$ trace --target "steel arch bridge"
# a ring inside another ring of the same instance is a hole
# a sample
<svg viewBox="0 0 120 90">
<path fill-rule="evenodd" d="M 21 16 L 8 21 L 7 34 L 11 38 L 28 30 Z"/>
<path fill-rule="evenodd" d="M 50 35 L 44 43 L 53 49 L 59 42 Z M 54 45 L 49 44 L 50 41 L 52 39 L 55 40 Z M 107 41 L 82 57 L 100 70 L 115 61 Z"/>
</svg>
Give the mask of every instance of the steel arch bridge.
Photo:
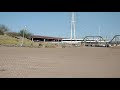
<svg viewBox="0 0 120 90">
<path fill-rule="evenodd" d="M 92 39 L 92 40 L 96 40 L 103 41 L 104 40 L 105 41 L 102 36 L 85 36 L 87 37 L 83 38 L 84 41 Z"/>
<path fill-rule="evenodd" d="M 110 40 L 109 44 L 112 46 L 115 45 L 116 46 L 120 45 L 120 35 L 116 35 Z"/>
<path fill-rule="evenodd" d="M 102 36 L 85 36 L 87 37 L 83 38 L 83 42 L 81 42 L 85 44 L 85 46 L 96 46 L 94 47 L 99 46 L 97 47 L 101 46 L 105 46 L 105 48 L 108 44 L 106 43 L 109 43 L 105 40 L 104 40 Z"/>
</svg>

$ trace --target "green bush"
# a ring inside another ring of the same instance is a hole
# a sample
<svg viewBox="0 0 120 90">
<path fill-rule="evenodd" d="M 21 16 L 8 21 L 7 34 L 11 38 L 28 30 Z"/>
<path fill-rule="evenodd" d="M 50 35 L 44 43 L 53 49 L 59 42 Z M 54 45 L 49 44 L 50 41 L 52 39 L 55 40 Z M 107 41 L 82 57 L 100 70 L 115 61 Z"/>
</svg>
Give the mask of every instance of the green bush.
<svg viewBox="0 0 120 90">
<path fill-rule="evenodd" d="M 9 31 L 8 27 L 7 27 L 4 25 L 0 24 L 0 35 L 4 35 L 7 31 Z"/>
</svg>

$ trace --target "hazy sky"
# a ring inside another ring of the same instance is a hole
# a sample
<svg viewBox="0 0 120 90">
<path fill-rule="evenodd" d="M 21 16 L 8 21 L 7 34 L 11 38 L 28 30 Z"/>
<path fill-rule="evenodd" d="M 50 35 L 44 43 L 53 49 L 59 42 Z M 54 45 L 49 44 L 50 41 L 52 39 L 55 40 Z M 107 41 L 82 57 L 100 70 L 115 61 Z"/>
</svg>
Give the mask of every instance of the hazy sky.
<svg viewBox="0 0 120 90">
<path fill-rule="evenodd" d="M 28 30 L 36 35 L 54 36 L 66 37 L 69 38 L 70 36 L 70 26 L 71 16 L 71 12 L 0 12 L 0 24 L 4 24 L 4 25 L 8 26 L 8 27 L 11 31 L 15 31 L 17 32 L 21 29 L 23 29 L 25 25 L 27 26 L 27 30 Z M 120 12 L 76 12 L 76 34 L 77 38 L 83 38 L 84 36 L 91 35 L 99 35 L 99 27 L 98 29 L 99 25 L 101 29 L 101 36 L 106 37 L 106 36 L 110 38 L 110 37 L 115 35 L 116 34 L 120 34 Z"/>
</svg>

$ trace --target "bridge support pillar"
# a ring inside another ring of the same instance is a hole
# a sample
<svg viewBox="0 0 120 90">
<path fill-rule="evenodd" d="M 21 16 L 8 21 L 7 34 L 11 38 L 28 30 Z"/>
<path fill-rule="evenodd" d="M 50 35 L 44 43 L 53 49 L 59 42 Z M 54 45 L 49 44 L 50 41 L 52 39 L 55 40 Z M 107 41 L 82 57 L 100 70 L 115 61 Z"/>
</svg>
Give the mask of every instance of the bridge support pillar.
<svg viewBox="0 0 120 90">
<path fill-rule="evenodd" d="M 47 39 L 44 39 L 44 43 L 46 40 Z"/>
</svg>

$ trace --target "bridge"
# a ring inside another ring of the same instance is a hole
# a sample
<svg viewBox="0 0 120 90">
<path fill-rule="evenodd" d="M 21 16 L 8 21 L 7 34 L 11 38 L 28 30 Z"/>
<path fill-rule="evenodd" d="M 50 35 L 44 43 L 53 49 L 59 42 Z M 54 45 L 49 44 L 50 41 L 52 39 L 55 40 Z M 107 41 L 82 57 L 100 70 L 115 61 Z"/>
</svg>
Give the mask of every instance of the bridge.
<svg viewBox="0 0 120 90">
<path fill-rule="evenodd" d="M 120 35 L 116 35 L 110 40 L 109 45 L 114 46 L 116 46 L 120 45 Z"/>
<path fill-rule="evenodd" d="M 88 46 L 101 47 L 108 47 L 108 41 L 104 40 L 102 36 L 86 36 L 83 40 L 82 44 L 86 45 L 84 46 Z"/>
</svg>

